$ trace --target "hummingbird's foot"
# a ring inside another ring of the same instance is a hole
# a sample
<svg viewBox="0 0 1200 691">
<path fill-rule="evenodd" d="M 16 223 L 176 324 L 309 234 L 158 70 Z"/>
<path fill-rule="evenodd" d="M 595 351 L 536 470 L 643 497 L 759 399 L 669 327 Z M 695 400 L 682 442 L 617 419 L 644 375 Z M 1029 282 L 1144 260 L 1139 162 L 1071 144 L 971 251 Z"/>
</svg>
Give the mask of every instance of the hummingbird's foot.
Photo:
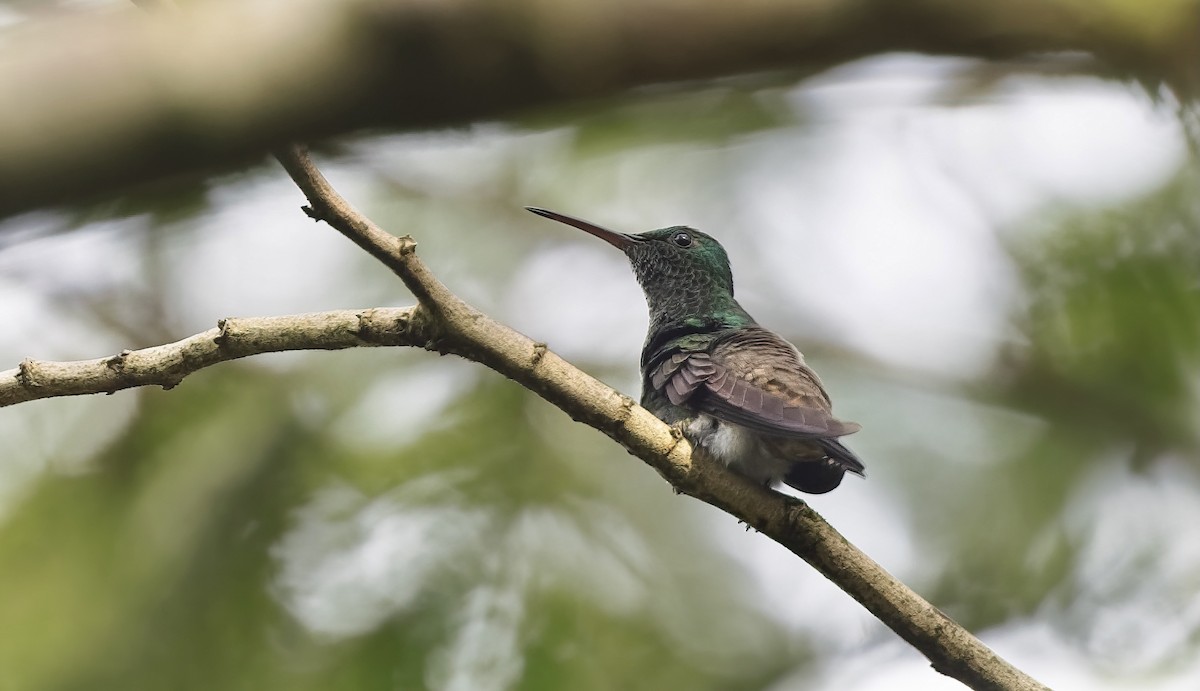
<svg viewBox="0 0 1200 691">
<path fill-rule="evenodd" d="M 686 420 L 678 421 L 669 425 L 671 432 L 671 436 L 677 440 L 686 438 L 684 432 L 688 423 L 687 419 Z"/>
<path fill-rule="evenodd" d="M 761 530 L 754 526 L 748 523 L 744 523 L 746 532 L 750 532 L 752 531 L 761 534 Z"/>
</svg>

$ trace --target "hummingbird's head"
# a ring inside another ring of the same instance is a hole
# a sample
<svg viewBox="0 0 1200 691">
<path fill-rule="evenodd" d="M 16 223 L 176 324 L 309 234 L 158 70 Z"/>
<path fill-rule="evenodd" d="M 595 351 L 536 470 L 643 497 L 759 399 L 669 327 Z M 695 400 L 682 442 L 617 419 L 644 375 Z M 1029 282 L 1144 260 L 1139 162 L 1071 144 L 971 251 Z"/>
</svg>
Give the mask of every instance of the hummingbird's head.
<svg viewBox="0 0 1200 691">
<path fill-rule="evenodd" d="M 688 226 L 674 226 L 625 236 L 627 243 L 621 248 L 629 259 L 639 281 L 647 292 L 662 283 L 693 290 L 721 291 L 733 296 L 733 280 L 727 252 L 715 238 Z"/>
<path fill-rule="evenodd" d="M 733 281 L 727 253 L 717 240 L 707 234 L 686 226 L 674 226 L 636 234 L 618 233 L 580 219 L 539 208 L 527 207 L 529 211 L 580 229 L 604 240 L 625 253 L 644 291 L 652 314 L 669 312 L 677 316 L 719 313 L 736 306 L 733 300 Z"/>
</svg>

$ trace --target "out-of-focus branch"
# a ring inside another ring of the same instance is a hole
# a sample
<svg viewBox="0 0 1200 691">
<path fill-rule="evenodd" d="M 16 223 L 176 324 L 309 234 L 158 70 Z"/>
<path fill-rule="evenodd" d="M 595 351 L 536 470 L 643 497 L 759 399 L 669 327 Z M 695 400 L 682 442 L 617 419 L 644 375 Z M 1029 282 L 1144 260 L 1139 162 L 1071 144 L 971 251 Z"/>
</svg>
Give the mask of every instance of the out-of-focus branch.
<svg viewBox="0 0 1200 691">
<path fill-rule="evenodd" d="M 326 222 L 383 261 L 417 294 L 426 323 L 422 330 L 435 335 L 427 347 L 480 362 L 544 397 L 575 419 L 602 431 L 654 468 L 678 490 L 721 508 L 789 549 L 825 575 L 926 656 L 939 671 L 975 689 L 1018 691 L 1045 690 L 1044 686 L 1017 669 L 858 550 L 804 502 L 765 489 L 700 456 L 693 457 L 688 441 L 635 402 L 566 362 L 542 345 L 481 313 L 450 292 L 418 258 L 411 240 L 394 238 L 354 211 L 331 187 L 301 148 L 291 148 L 277 155 L 309 199 L 308 215 Z"/>
<path fill-rule="evenodd" d="M 298 350 L 330 350 L 369 346 L 425 346 L 429 336 L 422 332 L 421 321 L 413 319 L 415 307 L 326 312 L 262 318 L 231 318 L 220 320 L 218 327 L 173 343 L 137 350 L 127 350 L 111 357 L 71 362 L 52 362 L 27 359 L 16 368 L 0 372 L 0 407 L 44 398 L 112 392 L 142 386 L 159 386 L 169 389 L 180 383 L 188 374 L 219 363 L 262 353 Z"/>
<path fill-rule="evenodd" d="M 766 70 L 813 70 L 879 52 L 906 51 L 998 58 L 1067 51 L 1089 53 L 1121 73 L 1170 84 L 1187 99 L 1200 79 L 1200 0 L 1097 1 L 1053 0 L 757 0 L 748 4 L 708 0 L 557 0 L 295 0 L 285 3 L 251 0 L 233 3 L 192 3 L 180 12 L 127 13 L 9 29 L 0 50 L 0 216 L 179 174 L 232 166 L 289 141 L 314 139 L 370 126 L 428 128 L 505 115 L 537 105 L 608 96 L 639 85 L 701 79 Z"/>
</svg>

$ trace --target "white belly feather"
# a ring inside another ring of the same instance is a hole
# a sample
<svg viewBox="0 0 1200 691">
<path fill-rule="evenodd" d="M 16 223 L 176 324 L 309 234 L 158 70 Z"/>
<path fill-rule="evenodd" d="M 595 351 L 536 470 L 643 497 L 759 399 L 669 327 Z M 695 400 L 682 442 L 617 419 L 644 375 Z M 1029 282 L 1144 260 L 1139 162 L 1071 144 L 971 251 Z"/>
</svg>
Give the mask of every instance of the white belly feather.
<svg viewBox="0 0 1200 691">
<path fill-rule="evenodd" d="M 706 414 L 702 414 L 685 429 L 688 439 L 714 458 L 744 475 L 764 485 L 780 482 L 791 464 L 787 460 L 774 458 L 763 448 L 756 434 L 743 426 L 723 421 Z"/>
</svg>

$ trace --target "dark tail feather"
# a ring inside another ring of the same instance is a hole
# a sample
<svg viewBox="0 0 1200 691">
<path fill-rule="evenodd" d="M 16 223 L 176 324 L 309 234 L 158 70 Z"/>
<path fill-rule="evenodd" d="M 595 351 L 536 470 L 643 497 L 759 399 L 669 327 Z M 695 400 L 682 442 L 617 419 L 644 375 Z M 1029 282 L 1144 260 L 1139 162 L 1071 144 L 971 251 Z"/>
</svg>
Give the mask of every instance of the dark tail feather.
<svg viewBox="0 0 1200 691">
<path fill-rule="evenodd" d="M 784 483 L 802 492 L 810 494 L 824 494 L 839 486 L 846 470 L 839 465 L 823 459 L 814 461 L 802 461 L 794 464 L 783 478 Z"/>
<path fill-rule="evenodd" d="M 819 460 L 798 462 L 793 465 L 783 479 L 784 483 L 802 492 L 813 494 L 821 494 L 831 491 L 840 485 L 846 471 L 865 477 L 865 466 L 850 450 L 835 439 L 821 439 L 820 442 L 826 453 L 826 458 Z"/>
<path fill-rule="evenodd" d="M 820 442 L 826 453 L 828 459 L 836 463 L 844 469 L 861 477 L 865 477 L 865 466 L 856 455 L 839 441 L 835 439 L 821 439 Z"/>
</svg>

